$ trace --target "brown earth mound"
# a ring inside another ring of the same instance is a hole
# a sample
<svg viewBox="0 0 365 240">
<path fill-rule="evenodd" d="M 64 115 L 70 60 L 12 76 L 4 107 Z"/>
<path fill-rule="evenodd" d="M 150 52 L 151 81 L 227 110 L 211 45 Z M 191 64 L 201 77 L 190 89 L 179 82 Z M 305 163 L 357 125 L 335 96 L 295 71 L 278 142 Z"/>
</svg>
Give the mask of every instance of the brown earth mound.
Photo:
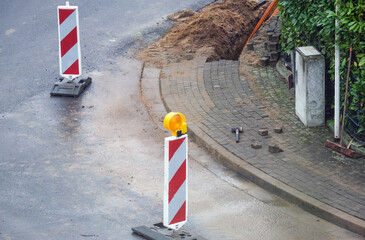
<svg viewBox="0 0 365 240">
<path fill-rule="evenodd" d="M 205 8 L 200 12 L 196 12 L 189 10 L 184 10 L 168 16 L 170 20 L 174 21 L 175 26 L 158 41 L 144 49 L 139 53 L 139 57 L 148 63 L 152 63 L 158 66 L 172 62 L 178 62 L 182 60 L 188 60 L 198 56 L 206 56 L 208 61 L 213 61 L 221 59 L 237 60 L 238 59 L 243 47 L 249 36 L 267 7 L 267 3 L 259 4 L 252 0 L 226 0 L 212 4 Z"/>
</svg>

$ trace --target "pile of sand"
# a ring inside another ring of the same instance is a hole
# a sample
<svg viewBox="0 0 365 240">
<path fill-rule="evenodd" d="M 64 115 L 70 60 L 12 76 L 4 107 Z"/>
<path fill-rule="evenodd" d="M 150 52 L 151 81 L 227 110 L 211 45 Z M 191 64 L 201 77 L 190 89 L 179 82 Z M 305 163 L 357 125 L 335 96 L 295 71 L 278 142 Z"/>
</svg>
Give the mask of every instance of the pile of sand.
<svg viewBox="0 0 365 240">
<path fill-rule="evenodd" d="M 252 0 L 225 0 L 210 5 L 198 12 L 187 10 L 183 10 L 168 17 L 175 23 L 175 26 L 158 41 L 144 49 L 139 53 L 139 57 L 148 63 L 152 63 L 158 66 L 172 62 L 178 62 L 182 60 L 188 60 L 198 56 L 206 56 L 209 62 L 221 59 L 237 60 L 238 59 L 244 45 L 266 8 L 268 3 L 260 4 Z"/>
</svg>

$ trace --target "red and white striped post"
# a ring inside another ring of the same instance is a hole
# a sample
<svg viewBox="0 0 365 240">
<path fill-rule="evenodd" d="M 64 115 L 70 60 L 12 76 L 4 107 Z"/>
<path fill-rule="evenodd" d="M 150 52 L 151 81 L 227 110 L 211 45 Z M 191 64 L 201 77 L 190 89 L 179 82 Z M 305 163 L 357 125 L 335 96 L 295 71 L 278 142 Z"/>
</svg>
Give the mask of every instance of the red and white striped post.
<svg viewBox="0 0 365 240">
<path fill-rule="evenodd" d="M 66 2 L 66 6 L 58 6 L 57 10 L 58 22 L 59 50 L 59 68 L 61 77 L 59 79 L 55 84 L 50 94 L 52 96 L 60 96 L 79 97 L 80 95 L 92 81 L 91 77 L 89 77 L 82 79 L 77 82 L 73 80 L 82 75 L 81 58 L 80 41 L 79 32 L 79 25 L 78 6 L 69 6 L 69 2 Z"/>
<path fill-rule="evenodd" d="M 174 230 L 174 235 L 176 230 L 180 229 L 187 221 L 188 207 L 188 146 L 187 125 L 185 116 L 181 113 L 171 112 L 165 116 L 163 124 L 166 129 L 170 130 L 173 136 L 165 138 L 164 167 L 164 189 L 163 212 L 163 225 L 167 228 L 159 227 L 161 223 L 155 224 L 153 228 L 150 228 L 143 226 L 132 228 L 133 232 L 148 239 L 170 239 L 171 234 L 170 229 Z"/>
<path fill-rule="evenodd" d="M 81 64 L 80 37 L 79 39 L 79 27 L 78 6 L 70 6 L 68 1 L 65 6 L 58 6 L 58 25 L 59 47 L 59 61 L 60 75 L 71 80 L 75 78 L 80 76 L 82 71 Z"/>
<path fill-rule="evenodd" d="M 165 138 L 165 157 L 164 164 L 165 162 L 164 185 L 164 217 L 163 226 L 176 230 L 178 229 L 187 222 L 188 206 L 188 157 L 188 144 L 187 146 L 188 139 L 187 134 L 179 137 L 174 136 Z"/>
</svg>

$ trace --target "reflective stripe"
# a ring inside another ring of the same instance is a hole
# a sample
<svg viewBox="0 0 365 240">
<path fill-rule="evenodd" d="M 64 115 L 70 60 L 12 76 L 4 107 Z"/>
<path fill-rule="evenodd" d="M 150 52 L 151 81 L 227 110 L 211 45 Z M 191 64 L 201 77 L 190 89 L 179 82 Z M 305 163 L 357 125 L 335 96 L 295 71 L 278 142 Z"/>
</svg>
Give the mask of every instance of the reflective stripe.
<svg viewBox="0 0 365 240">
<path fill-rule="evenodd" d="M 186 201 L 186 180 L 181 186 L 169 204 L 169 215 L 168 219 L 169 225 L 177 213 Z"/>
<path fill-rule="evenodd" d="M 60 26 L 60 40 L 64 39 L 77 25 L 76 12 L 75 10 L 70 16 L 68 16 Z"/>
<path fill-rule="evenodd" d="M 177 230 L 187 221 L 188 207 L 188 198 L 187 194 L 188 190 L 188 157 L 187 153 L 188 149 L 188 136 L 186 135 L 179 137 L 171 137 L 165 138 L 165 153 L 164 164 L 165 168 L 164 175 L 164 211 L 163 222 L 164 226 Z"/>
<path fill-rule="evenodd" d="M 63 57 L 72 47 L 78 43 L 77 31 L 77 27 L 75 27 L 65 38 L 61 40 L 61 57 Z"/>
<path fill-rule="evenodd" d="M 171 180 L 178 170 L 185 160 L 186 158 L 186 137 L 171 159 L 169 163 L 169 181 L 171 181 Z"/>
<path fill-rule="evenodd" d="M 62 57 L 61 61 L 62 65 L 62 74 L 76 61 L 78 60 L 78 44 L 76 44 Z"/>
<path fill-rule="evenodd" d="M 68 78 L 73 79 L 81 75 L 81 57 L 79 37 L 78 20 L 78 6 L 68 6 L 58 6 L 58 21 L 59 55 L 59 65 L 60 75 Z"/>
<path fill-rule="evenodd" d="M 171 200 L 184 182 L 186 181 L 186 161 L 184 161 L 184 162 L 176 173 L 175 175 L 169 183 L 169 203 Z"/>
</svg>

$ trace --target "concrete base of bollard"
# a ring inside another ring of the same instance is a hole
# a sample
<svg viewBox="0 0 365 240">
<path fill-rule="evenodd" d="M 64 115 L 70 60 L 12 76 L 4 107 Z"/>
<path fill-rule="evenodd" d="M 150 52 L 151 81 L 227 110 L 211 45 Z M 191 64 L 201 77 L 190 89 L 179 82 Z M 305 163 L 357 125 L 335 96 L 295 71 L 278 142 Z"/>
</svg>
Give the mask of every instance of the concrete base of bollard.
<svg viewBox="0 0 365 240">
<path fill-rule="evenodd" d="M 69 80 L 62 77 L 61 77 L 58 82 L 56 82 L 50 94 L 52 96 L 58 96 L 75 97 L 75 98 L 80 96 L 81 94 L 92 81 L 92 77 L 85 78 L 87 79 L 82 79 L 77 82 L 73 80 Z"/>
<path fill-rule="evenodd" d="M 208 240 L 198 235 L 193 236 L 193 234 L 191 234 L 185 231 L 180 230 L 176 231 L 172 231 L 174 230 L 169 228 L 164 227 L 162 223 L 158 223 L 156 224 L 155 224 L 151 227 L 141 226 L 133 228 L 132 227 L 132 231 L 136 234 L 141 236 L 146 239 L 151 240 L 183 240 L 181 239 L 188 240 Z"/>
</svg>

